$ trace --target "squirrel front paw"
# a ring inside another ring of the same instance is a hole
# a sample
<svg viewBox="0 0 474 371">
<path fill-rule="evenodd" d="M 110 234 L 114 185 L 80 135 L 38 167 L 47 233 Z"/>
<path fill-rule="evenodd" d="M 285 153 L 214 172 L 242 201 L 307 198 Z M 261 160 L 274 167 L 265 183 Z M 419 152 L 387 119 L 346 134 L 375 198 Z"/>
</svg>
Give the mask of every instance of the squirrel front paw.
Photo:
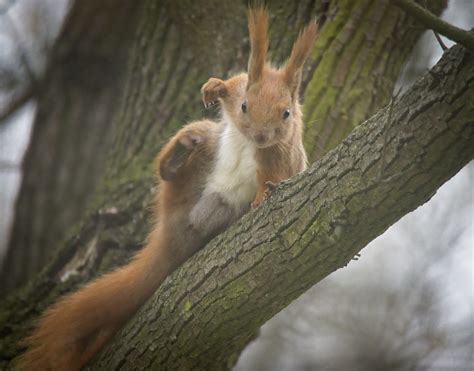
<svg viewBox="0 0 474 371">
<path fill-rule="evenodd" d="M 222 98 L 228 95 L 226 86 L 224 81 L 216 78 L 211 78 L 201 87 L 202 99 L 205 107 L 208 108 L 218 103 L 218 98 Z"/>
<path fill-rule="evenodd" d="M 254 200 L 251 204 L 251 208 L 255 208 L 268 198 L 269 194 L 275 190 L 277 188 L 278 184 L 276 184 L 271 181 L 266 181 L 265 183 L 265 187 L 257 190 L 257 192 L 256 196 Z"/>
</svg>

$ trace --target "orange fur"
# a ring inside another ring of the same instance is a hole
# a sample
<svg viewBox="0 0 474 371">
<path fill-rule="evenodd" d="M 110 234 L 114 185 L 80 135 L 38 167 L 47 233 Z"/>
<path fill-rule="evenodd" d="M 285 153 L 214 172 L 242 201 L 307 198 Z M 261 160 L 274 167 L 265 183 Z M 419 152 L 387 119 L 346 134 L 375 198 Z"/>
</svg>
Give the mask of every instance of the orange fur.
<svg viewBox="0 0 474 371">
<path fill-rule="evenodd" d="M 284 78 L 291 90 L 293 95 L 297 93 L 300 84 L 302 68 L 312 49 L 319 27 L 317 20 L 313 20 L 303 31 L 301 31 L 295 43 L 294 43 L 290 57 L 286 65 L 283 69 Z"/>
<path fill-rule="evenodd" d="M 192 123 L 180 130 L 161 151 L 157 158 L 158 177 L 161 178 L 165 169 L 161 166 L 177 154 L 176 149 L 182 142 L 195 147 L 190 149 L 188 154 L 178 153 L 182 160 L 179 171 L 168 172 L 168 181 L 161 181 L 155 207 L 158 221 L 150 234 L 146 246 L 138 252 L 129 264 L 103 276 L 88 284 L 78 291 L 66 296 L 47 309 L 40 318 L 32 335 L 23 342 L 28 346 L 27 352 L 21 356 L 17 366 L 19 370 L 79 370 L 113 335 L 123 324 L 156 289 L 164 279 L 171 272 L 205 243 L 205 238 L 188 226 L 184 220 L 193 204 L 193 187 L 203 179 L 208 172 L 218 134 L 217 125 L 213 122 L 205 120 Z M 201 142 L 191 143 L 199 137 Z"/>
<path fill-rule="evenodd" d="M 155 208 L 157 220 L 146 245 L 128 264 L 86 285 L 78 291 L 64 297 L 44 312 L 31 336 L 24 341 L 29 348 L 20 358 L 18 365 L 19 370 L 78 370 L 90 360 L 172 271 L 245 210 L 245 206 L 237 205 L 233 209 L 225 203 L 225 194 L 202 194 L 212 170 L 223 126 L 208 120 L 192 122 L 180 130 L 163 148 L 157 158 L 157 175 L 160 181 Z M 299 35 L 286 67 L 275 69 L 265 63 L 268 45 L 268 14 L 266 8 L 260 7 L 249 11 L 249 29 L 251 44 L 251 54 L 249 60 L 249 74 L 240 74 L 225 81 L 212 78 L 202 87 L 203 100 L 206 106 L 217 100 L 221 102 L 225 115 L 244 137 L 246 149 L 253 142 L 255 153 L 257 192 L 252 206 L 258 205 L 265 197 L 268 180 L 277 183 L 294 175 L 306 167 L 306 157 L 302 141 L 302 115 L 296 92 L 300 82 L 302 66 L 309 54 L 317 31 L 316 23 L 312 23 Z M 247 190 L 252 188 L 252 180 L 241 179 Z M 214 213 L 214 228 L 209 227 Z M 291 113 L 284 117 L 286 111 Z M 227 218 L 223 223 L 222 216 Z"/>
<path fill-rule="evenodd" d="M 163 266 L 165 259 L 166 250 L 159 236 L 153 236 L 147 246 L 126 266 L 104 276 L 75 293 L 65 297 L 48 309 L 42 316 L 35 331 L 26 341 L 30 348 L 19 364 L 19 370 L 79 370 L 115 332 L 123 321 L 152 293 L 156 283 L 160 282 L 169 272 L 171 266 Z"/>
<path fill-rule="evenodd" d="M 301 108 L 298 99 L 298 89 L 300 85 L 302 68 L 312 49 L 318 30 L 318 23 L 314 20 L 301 32 L 293 46 L 288 62 L 281 69 L 275 69 L 265 61 L 268 45 L 268 12 L 263 6 L 249 11 L 249 28 L 251 47 L 248 75 L 240 74 L 224 81 L 212 77 L 203 88 L 203 99 L 206 106 L 219 99 L 225 113 L 245 136 L 256 143 L 257 181 L 258 187 L 255 199 L 252 204 L 254 207 L 261 203 L 265 197 L 268 188 L 266 182 L 278 183 L 305 169 L 307 160 L 302 141 L 302 132 L 303 128 Z M 288 118 L 282 118 L 287 109 L 290 113 Z M 246 105 L 246 112 L 243 112 L 242 104 Z"/>
</svg>

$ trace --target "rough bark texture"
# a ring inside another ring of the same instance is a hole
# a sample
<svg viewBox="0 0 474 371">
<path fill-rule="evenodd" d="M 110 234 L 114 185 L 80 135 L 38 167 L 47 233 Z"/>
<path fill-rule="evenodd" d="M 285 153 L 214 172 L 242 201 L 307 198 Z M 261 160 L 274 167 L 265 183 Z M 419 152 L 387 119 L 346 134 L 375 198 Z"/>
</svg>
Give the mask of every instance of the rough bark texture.
<svg viewBox="0 0 474 371">
<path fill-rule="evenodd" d="M 341 1 L 339 6 L 331 7 L 329 12 L 331 21 L 328 25 L 329 30 L 322 34 L 315 51 L 315 56 L 319 63 L 312 76 L 311 81 L 305 93 L 305 145 L 311 160 L 317 160 L 343 140 L 355 127 L 368 118 L 386 103 L 401 69 L 420 33 L 419 24 L 403 12 L 397 12 L 384 1 L 367 1 Z M 438 14 L 442 8 L 442 1 L 430 3 L 431 9 Z M 331 15 L 331 11 L 337 12 Z"/>
<path fill-rule="evenodd" d="M 229 230 L 217 238 L 170 276 L 149 301 L 94 364 L 92 369 L 171 369 L 226 369 L 252 337 L 261 325 L 306 290 L 332 272 L 345 265 L 366 245 L 404 215 L 430 199 L 441 185 L 474 158 L 474 56 L 461 47 L 453 47 L 433 70 L 428 73 L 393 106 L 393 114 L 388 106 L 358 128 L 334 150 L 304 173 L 282 184 L 263 206 L 248 214 Z"/>
<path fill-rule="evenodd" d="M 153 189 L 151 165 L 154 156 L 166 138 L 187 121 L 203 117 L 199 93 L 200 86 L 210 75 L 225 76 L 244 68 L 249 54 L 244 3 L 232 1 L 212 1 L 201 3 L 186 1 L 173 2 L 149 0 L 143 2 L 138 29 L 135 35 L 128 69 L 125 98 L 119 115 L 105 176 L 98 186 L 86 217 L 69 232 L 67 241 L 56 244 L 59 248 L 46 267 L 33 281 L 3 302 L 0 308 L 0 367 L 7 363 L 21 351 L 15 343 L 31 329 L 32 320 L 59 295 L 72 290 L 82 283 L 124 261 L 140 246 L 149 229 L 147 208 Z M 387 1 L 359 1 L 360 7 L 355 7 L 353 0 L 330 1 L 326 20 L 305 75 L 305 102 L 307 134 L 314 139 L 318 137 L 315 125 L 324 130 L 327 124 L 341 139 L 383 102 L 388 102 L 396 77 L 421 30 L 413 20 L 398 9 L 387 5 Z M 296 2 L 274 1 L 270 3 L 270 28 L 272 59 L 279 63 L 288 56 L 292 42 L 305 22 L 325 9 L 325 1 L 302 1 Z M 332 133 L 318 145 L 325 152 L 331 147 Z M 314 159 L 317 155 L 310 138 L 307 146 Z M 433 6 L 439 11 L 441 2 L 432 1 Z M 234 237 L 245 242 L 246 233 Z M 290 280 L 296 284 L 299 274 Z M 325 87 L 331 98 L 323 94 Z M 290 298 L 295 295 L 281 294 Z"/>
<path fill-rule="evenodd" d="M 15 209 L 15 218 L 9 244 L 9 249 L 0 274 L 0 297 L 4 295 L 37 273 L 49 259 L 57 241 L 64 239 L 67 228 L 79 221 L 85 210 L 85 204 L 104 170 L 104 159 L 114 131 L 115 117 L 123 88 L 128 49 L 137 23 L 139 4 L 133 0 L 122 0 L 119 7 L 116 1 L 81 0 L 76 2 L 66 20 L 64 28 L 53 51 L 46 73 L 35 89 L 39 94 L 37 100 L 38 110 L 33 127 L 32 138 L 23 165 L 24 176 Z"/>
</svg>

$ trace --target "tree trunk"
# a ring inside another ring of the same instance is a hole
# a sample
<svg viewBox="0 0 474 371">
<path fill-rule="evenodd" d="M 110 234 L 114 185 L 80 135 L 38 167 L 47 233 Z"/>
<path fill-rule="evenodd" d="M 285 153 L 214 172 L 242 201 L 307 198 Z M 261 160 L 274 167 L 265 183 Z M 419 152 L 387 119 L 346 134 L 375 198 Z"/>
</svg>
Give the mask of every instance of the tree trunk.
<svg viewBox="0 0 474 371">
<path fill-rule="evenodd" d="M 127 57 L 138 18 L 138 3 L 133 0 L 122 0 L 119 7 L 116 1 L 79 0 L 75 2 L 66 20 L 64 28 L 55 46 L 45 75 L 35 89 L 39 95 L 37 99 L 38 109 L 33 128 L 32 138 L 23 163 L 23 179 L 15 210 L 15 217 L 8 250 L 0 276 L 0 297 L 35 275 L 50 258 L 54 247 L 64 238 L 66 229 L 78 222 L 85 211 L 84 207 L 104 170 L 104 159 L 114 133 L 115 117 L 123 88 Z"/>
<path fill-rule="evenodd" d="M 224 77 L 245 67 L 249 49 L 244 4 L 239 2 L 214 0 L 201 4 L 194 2 L 149 0 L 141 4 L 138 29 L 134 36 L 126 77 L 125 98 L 113 123 L 114 133 L 103 178 L 93 194 L 88 213 L 71 229 L 65 242 L 53 241 L 59 248 L 46 267 L 33 281 L 3 302 L 0 309 L 0 359 L 6 364 L 21 351 L 15 343 L 31 329 L 32 320 L 59 295 L 72 290 L 82 283 L 124 261 L 140 246 L 149 229 L 147 209 L 153 189 L 152 160 L 166 138 L 187 121 L 200 118 L 203 114 L 199 93 L 200 85 L 212 75 Z M 272 61 L 281 62 L 289 55 L 292 42 L 303 24 L 312 17 L 326 10 L 327 20 L 322 28 L 311 60 L 305 72 L 305 103 L 307 146 L 312 158 L 318 158 L 384 102 L 388 102 L 396 77 L 422 29 L 409 17 L 385 1 L 331 1 L 325 10 L 327 1 L 308 1 L 294 2 L 275 1 L 270 4 L 270 45 Z M 439 11 L 443 0 L 429 4 Z M 291 280 L 296 286 L 298 273 Z M 248 339 L 246 332 L 241 339 Z"/>
<path fill-rule="evenodd" d="M 308 289 L 334 271 L 347 265 L 360 250 L 404 215 L 429 200 L 440 186 L 474 158 L 474 55 L 457 45 L 449 51 L 438 65 L 421 79 L 392 107 L 387 106 L 358 128 L 337 147 L 306 171 L 279 186 L 263 206 L 251 212 L 189 260 L 168 278 L 93 364 L 92 370 L 170 369 L 177 370 L 228 369 L 235 363 L 236 357 L 254 336 L 259 327 Z"/>
</svg>

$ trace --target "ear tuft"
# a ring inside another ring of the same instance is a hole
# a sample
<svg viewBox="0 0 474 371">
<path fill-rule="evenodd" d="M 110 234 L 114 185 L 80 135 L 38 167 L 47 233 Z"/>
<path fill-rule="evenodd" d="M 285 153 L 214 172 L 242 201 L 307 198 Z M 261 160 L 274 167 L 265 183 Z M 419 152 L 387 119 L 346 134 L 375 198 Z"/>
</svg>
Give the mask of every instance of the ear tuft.
<svg viewBox="0 0 474 371">
<path fill-rule="evenodd" d="M 251 48 L 248 69 L 248 86 L 258 82 L 262 75 L 266 59 L 268 47 L 268 11 L 266 7 L 262 5 L 259 5 L 254 8 L 250 8 L 248 14 L 248 24 Z"/>
<path fill-rule="evenodd" d="M 300 33 L 296 41 L 293 46 L 291 54 L 287 64 L 283 67 L 283 71 L 285 80 L 292 90 L 297 90 L 300 84 L 302 67 L 310 54 L 318 32 L 319 22 L 315 19 L 308 24 Z"/>
</svg>

